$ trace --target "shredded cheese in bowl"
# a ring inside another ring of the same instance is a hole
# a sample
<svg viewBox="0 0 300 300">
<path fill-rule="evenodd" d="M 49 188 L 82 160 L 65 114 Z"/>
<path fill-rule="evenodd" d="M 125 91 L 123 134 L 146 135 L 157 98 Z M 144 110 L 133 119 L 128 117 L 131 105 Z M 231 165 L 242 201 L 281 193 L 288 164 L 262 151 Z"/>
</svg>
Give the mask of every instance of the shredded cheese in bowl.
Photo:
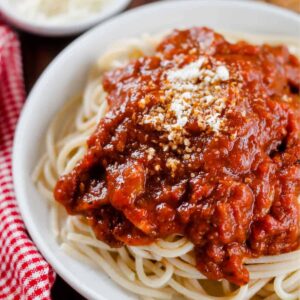
<svg viewBox="0 0 300 300">
<path fill-rule="evenodd" d="M 114 0 L 5 0 L 10 4 L 15 7 L 18 12 L 28 19 L 42 22 L 61 23 L 65 23 L 76 22 L 74 21 L 85 19 L 100 12 L 107 3 Z"/>
</svg>

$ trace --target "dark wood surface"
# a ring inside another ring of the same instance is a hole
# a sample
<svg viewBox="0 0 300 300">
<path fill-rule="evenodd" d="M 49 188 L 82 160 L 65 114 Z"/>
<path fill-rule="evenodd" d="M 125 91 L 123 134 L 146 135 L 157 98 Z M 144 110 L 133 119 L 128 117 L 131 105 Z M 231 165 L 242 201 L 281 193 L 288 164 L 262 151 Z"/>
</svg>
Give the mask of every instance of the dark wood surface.
<svg viewBox="0 0 300 300">
<path fill-rule="evenodd" d="M 36 81 L 48 64 L 54 59 L 56 55 L 78 36 L 63 38 L 49 38 L 36 36 L 23 32 L 19 32 L 21 43 L 23 59 L 25 86 L 28 93 Z M 52 300 L 72 300 L 85 299 L 66 283 L 58 275 L 56 281 L 52 289 Z M 127 9 L 131 9 L 148 3 L 158 1 L 156 0 L 133 0 Z"/>
</svg>

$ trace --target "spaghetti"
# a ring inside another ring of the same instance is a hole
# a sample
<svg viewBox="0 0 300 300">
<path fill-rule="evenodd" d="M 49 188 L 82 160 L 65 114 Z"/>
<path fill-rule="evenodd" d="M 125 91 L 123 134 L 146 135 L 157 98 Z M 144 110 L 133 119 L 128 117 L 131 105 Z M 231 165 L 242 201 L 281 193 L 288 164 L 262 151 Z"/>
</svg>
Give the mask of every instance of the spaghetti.
<svg viewBox="0 0 300 300">
<path fill-rule="evenodd" d="M 154 53 L 155 48 L 162 36 L 153 37 L 144 35 L 142 38 L 123 41 L 103 55 L 92 70 L 84 92 L 67 103 L 53 120 L 46 135 L 46 151 L 33 173 L 33 177 L 39 191 L 49 202 L 51 209 L 51 227 L 62 249 L 75 258 L 87 264 L 96 265 L 119 285 L 146 300 L 155 299 L 175 299 L 179 298 L 192 299 L 249 299 L 255 296 L 269 300 L 278 299 L 298 299 L 300 295 L 300 250 L 277 255 L 246 259 L 244 263 L 250 275 L 250 280 L 248 284 L 238 287 L 225 280 L 215 281 L 208 280 L 195 266 L 194 245 L 185 237 L 174 234 L 165 239 L 160 239 L 146 246 L 124 246 L 120 248 L 112 248 L 96 238 L 95 234 L 83 217 L 75 216 L 68 216 L 61 205 L 53 200 L 53 190 L 60 175 L 69 173 L 88 150 L 86 141 L 94 131 L 99 121 L 107 111 L 106 94 L 102 86 L 102 76 L 104 72 L 124 65 L 133 59 Z M 269 37 L 246 36 L 241 34 L 228 34 L 228 38 L 233 41 L 237 39 L 245 38 L 258 43 L 262 41 L 272 43 L 277 42 Z M 294 54 L 299 55 L 300 45 L 296 40 L 283 38 L 278 42 L 287 44 Z"/>
</svg>

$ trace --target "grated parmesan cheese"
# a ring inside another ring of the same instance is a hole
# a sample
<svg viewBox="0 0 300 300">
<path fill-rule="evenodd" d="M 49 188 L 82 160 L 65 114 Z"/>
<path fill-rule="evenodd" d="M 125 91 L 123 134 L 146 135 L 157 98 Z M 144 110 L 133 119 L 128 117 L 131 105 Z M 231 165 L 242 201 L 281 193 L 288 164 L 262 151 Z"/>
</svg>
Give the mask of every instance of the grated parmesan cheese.
<svg viewBox="0 0 300 300">
<path fill-rule="evenodd" d="M 103 9 L 104 5 L 108 5 L 106 3 L 113 0 L 6 0 L 10 5 L 14 6 L 16 10 L 21 14 L 28 19 L 35 20 L 41 22 L 60 23 L 64 23 L 73 22 L 84 19 L 96 14 Z"/>
<path fill-rule="evenodd" d="M 229 78 L 229 72 L 227 68 L 225 67 L 227 66 L 220 65 L 222 66 L 218 66 L 216 70 L 217 79 L 219 79 L 223 81 L 227 81 Z"/>
<path fill-rule="evenodd" d="M 147 156 L 147 160 L 149 160 L 149 161 L 153 159 L 155 154 L 155 149 L 151 147 L 146 150 L 146 151 L 148 155 Z"/>
<path fill-rule="evenodd" d="M 176 125 L 178 125 L 180 127 L 184 127 L 188 121 L 187 117 L 190 115 L 191 111 L 191 107 L 184 99 L 183 95 L 182 94 L 182 98 L 175 98 L 172 102 L 170 108 L 175 114 L 177 119 L 175 126 Z"/>
<path fill-rule="evenodd" d="M 180 163 L 181 162 L 177 159 L 172 158 L 168 158 L 166 164 L 166 165 L 171 171 L 171 176 L 174 177 L 176 169 L 177 169 L 177 167 Z"/>
<path fill-rule="evenodd" d="M 175 124 L 180 127 L 184 127 L 188 121 L 193 109 L 193 98 L 198 99 L 199 95 L 199 92 L 208 90 L 211 84 L 220 81 L 225 81 L 229 80 L 229 72 L 225 65 L 218 66 L 215 71 L 201 67 L 208 61 L 202 55 L 198 60 L 187 65 L 180 69 L 171 70 L 167 72 L 167 78 L 171 88 L 176 91 L 171 103 L 170 109 L 174 112 L 177 119 Z M 211 93 L 199 99 L 208 106 L 215 104 L 215 114 L 211 110 L 206 120 L 199 120 L 199 123 L 205 123 L 212 131 L 216 132 L 219 130 L 221 121 L 219 120 L 220 114 L 219 110 L 224 108 L 223 104 L 219 99 L 215 99 Z M 212 110 L 209 106 L 207 109 Z M 188 102 L 187 100 L 192 100 Z"/>
<path fill-rule="evenodd" d="M 200 131 L 206 131 L 218 134 L 224 122 L 223 112 L 226 106 L 226 99 L 222 95 L 222 90 L 219 84 L 223 82 L 227 82 L 230 78 L 230 73 L 226 66 L 220 62 L 216 61 L 212 65 L 207 57 L 201 56 L 199 59 L 184 66 L 182 68 L 174 67 L 162 73 L 163 83 L 162 87 L 164 94 L 161 98 L 162 101 L 150 109 L 148 113 L 143 116 L 142 124 L 150 124 L 157 130 L 163 132 L 162 137 L 170 142 L 167 144 L 162 144 L 163 150 L 168 149 L 176 150 L 178 146 L 183 146 L 186 157 L 194 150 L 190 146 L 190 141 L 188 138 L 189 134 L 185 127 L 191 118 L 196 120 Z M 175 167 L 176 163 L 170 160 L 168 164 L 173 171 Z"/>
<path fill-rule="evenodd" d="M 174 81 L 181 82 L 190 81 L 199 77 L 200 73 L 200 69 L 205 59 L 204 57 L 200 57 L 198 60 L 187 65 L 181 69 L 173 70 L 169 71 L 167 75 L 170 82 L 176 82 Z"/>
</svg>

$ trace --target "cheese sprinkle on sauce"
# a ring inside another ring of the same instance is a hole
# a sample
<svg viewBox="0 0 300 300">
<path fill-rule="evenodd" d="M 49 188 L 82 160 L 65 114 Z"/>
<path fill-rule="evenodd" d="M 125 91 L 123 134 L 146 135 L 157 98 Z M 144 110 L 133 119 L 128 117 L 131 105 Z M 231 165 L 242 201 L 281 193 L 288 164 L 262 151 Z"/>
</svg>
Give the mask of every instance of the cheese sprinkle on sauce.
<svg viewBox="0 0 300 300">
<path fill-rule="evenodd" d="M 163 88 L 164 93 L 159 102 L 143 117 L 142 124 L 150 124 L 158 131 L 162 131 L 167 138 L 170 147 L 175 151 L 180 144 L 185 146 L 184 152 L 189 152 L 189 147 L 183 142 L 188 140 L 188 132 L 185 127 L 190 119 L 195 119 L 198 126 L 202 131 L 218 134 L 225 122 L 226 116 L 222 113 L 227 105 L 227 99 L 218 92 L 221 88 L 219 84 L 228 82 L 230 79 L 230 73 L 226 66 L 216 60 L 213 67 L 207 56 L 202 56 L 198 59 L 180 68 L 176 67 L 169 69 L 162 74 Z"/>
</svg>

